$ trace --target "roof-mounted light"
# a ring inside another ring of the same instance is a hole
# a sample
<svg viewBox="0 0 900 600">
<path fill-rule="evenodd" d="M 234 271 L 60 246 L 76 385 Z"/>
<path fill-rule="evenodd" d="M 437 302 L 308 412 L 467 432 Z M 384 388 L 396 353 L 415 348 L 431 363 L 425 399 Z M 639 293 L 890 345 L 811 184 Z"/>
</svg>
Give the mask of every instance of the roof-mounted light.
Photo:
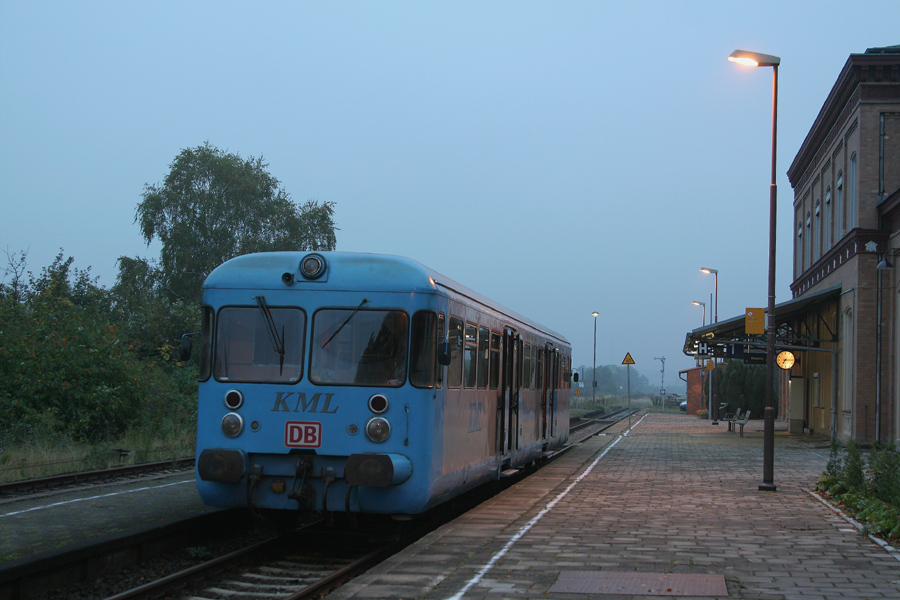
<svg viewBox="0 0 900 600">
<path fill-rule="evenodd" d="M 318 279 L 324 274 L 327 264 L 323 256 L 316 254 L 309 254 L 303 258 L 300 264 L 300 271 L 303 277 L 307 279 Z"/>
</svg>

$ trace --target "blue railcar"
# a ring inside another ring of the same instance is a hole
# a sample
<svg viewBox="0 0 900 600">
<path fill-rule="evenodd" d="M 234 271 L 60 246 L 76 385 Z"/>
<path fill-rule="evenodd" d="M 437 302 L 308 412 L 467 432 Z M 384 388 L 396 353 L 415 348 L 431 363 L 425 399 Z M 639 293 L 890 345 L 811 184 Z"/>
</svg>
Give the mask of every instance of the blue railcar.
<svg viewBox="0 0 900 600">
<path fill-rule="evenodd" d="M 571 356 L 569 343 L 561 336 L 518 315 L 414 261 L 402 257 L 342 252 L 274 252 L 238 256 L 215 269 L 204 282 L 197 449 L 197 483 L 202 499 L 209 505 L 309 511 L 340 511 L 400 515 L 417 514 L 518 467 L 526 466 L 567 442 Z"/>
</svg>

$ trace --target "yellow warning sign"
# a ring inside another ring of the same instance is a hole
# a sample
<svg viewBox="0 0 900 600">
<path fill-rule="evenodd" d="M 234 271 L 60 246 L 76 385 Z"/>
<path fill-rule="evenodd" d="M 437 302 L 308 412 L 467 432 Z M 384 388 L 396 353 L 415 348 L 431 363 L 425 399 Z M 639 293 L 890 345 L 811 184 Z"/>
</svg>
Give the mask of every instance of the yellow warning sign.
<svg viewBox="0 0 900 600">
<path fill-rule="evenodd" d="M 626 353 L 626 355 L 622 363 L 624 365 L 633 365 L 636 363 L 635 362 L 631 356 L 630 353 Z"/>
</svg>

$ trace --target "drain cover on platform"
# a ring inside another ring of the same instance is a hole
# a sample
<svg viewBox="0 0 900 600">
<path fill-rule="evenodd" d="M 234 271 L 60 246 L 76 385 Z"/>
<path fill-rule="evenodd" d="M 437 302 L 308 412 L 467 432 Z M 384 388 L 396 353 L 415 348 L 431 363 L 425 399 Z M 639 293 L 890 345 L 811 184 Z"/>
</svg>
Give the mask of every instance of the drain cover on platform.
<svg viewBox="0 0 900 600">
<path fill-rule="evenodd" d="M 723 575 L 699 574 L 701 575 L 595 571 L 570 571 L 561 573 L 555 584 L 549 589 L 551 593 L 615 594 L 624 595 L 675 596 L 728 596 L 727 589 Z"/>
</svg>

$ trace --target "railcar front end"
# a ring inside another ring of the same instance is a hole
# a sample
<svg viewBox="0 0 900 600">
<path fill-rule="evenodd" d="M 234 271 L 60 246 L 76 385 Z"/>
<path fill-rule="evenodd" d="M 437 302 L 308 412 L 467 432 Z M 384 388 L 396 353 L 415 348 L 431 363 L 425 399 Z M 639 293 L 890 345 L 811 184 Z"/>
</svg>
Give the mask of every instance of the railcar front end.
<svg viewBox="0 0 900 600">
<path fill-rule="evenodd" d="M 415 514 L 431 506 L 429 472 L 437 339 L 434 287 L 410 261 L 376 261 L 365 255 L 336 257 L 324 254 L 268 253 L 237 257 L 215 270 L 204 284 L 203 354 L 198 416 L 197 483 L 203 501 L 214 506 Z"/>
</svg>

